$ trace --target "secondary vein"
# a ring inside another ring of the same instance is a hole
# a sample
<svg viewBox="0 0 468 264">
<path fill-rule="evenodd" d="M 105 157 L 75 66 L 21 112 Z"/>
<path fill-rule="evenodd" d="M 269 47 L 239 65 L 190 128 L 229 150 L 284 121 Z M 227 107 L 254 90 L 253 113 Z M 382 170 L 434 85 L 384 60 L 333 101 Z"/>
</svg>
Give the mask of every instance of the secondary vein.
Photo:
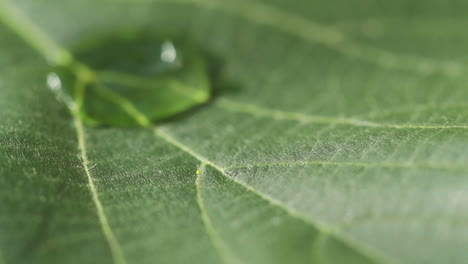
<svg viewBox="0 0 468 264">
<path fill-rule="evenodd" d="M 87 154 L 85 139 L 85 134 L 82 121 L 79 117 L 75 115 L 74 118 L 74 123 L 77 134 L 78 139 L 78 143 L 80 151 L 81 160 L 88 180 L 88 186 L 91 192 L 92 198 L 96 208 L 98 217 L 101 224 L 102 230 L 109 245 L 113 259 L 115 264 L 126 264 L 123 252 L 117 239 L 109 223 L 102 204 L 99 198 L 98 191 L 90 172 L 89 165 L 89 160 Z"/>
<path fill-rule="evenodd" d="M 403 124 L 399 124 L 379 123 L 370 121 L 351 118 L 340 118 L 328 116 L 317 116 L 304 114 L 296 112 L 292 112 L 274 109 L 265 108 L 250 104 L 237 102 L 227 99 L 218 99 L 215 104 L 221 108 L 229 111 L 248 114 L 259 117 L 265 117 L 277 120 L 291 120 L 303 123 L 331 124 L 335 124 L 355 126 L 359 127 L 380 128 L 407 129 L 468 129 L 468 125 L 425 125 Z"/>
<path fill-rule="evenodd" d="M 354 126 L 358 127 L 379 128 L 427 130 L 444 129 L 468 129 L 468 125 L 428 125 L 388 123 L 383 123 L 354 118 L 326 116 L 311 115 L 295 112 L 261 107 L 247 103 L 239 102 L 224 98 L 215 100 L 214 105 L 228 111 L 248 114 L 259 117 L 265 117 L 277 120 L 291 120 L 303 123 L 332 124 Z M 104 86 L 100 86 L 96 91 L 101 93 L 104 97 L 126 109 L 126 112 L 135 117 L 141 126 L 148 127 L 151 123 L 132 103 L 116 93 L 110 90 Z M 104 80 L 116 82 L 123 82 L 131 86 L 139 87 L 146 82 L 153 82 L 153 80 L 149 80 L 129 74 L 118 72 L 109 72 L 104 73 Z M 180 92 L 184 94 L 193 94 L 182 88 Z M 81 72 L 90 70 L 82 68 L 86 66 L 81 65 Z M 195 100 L 204 100 L 204 98 L 191 98 Z"/>
<path fill-rule="evenodd" d="M 310 161 L 296 161 L 274 162 L 264 163 L 246 164 L 229 166 L 224 168 L 225 170 L 234 169 L 238 169 L 256 167 L 283 166 L 288 166 L 299 165 L 303 166 L 308 165 L 333 166 L 350 166 L 354 167 L 375 168 L 402 169 L 430 169 L 447 171 L 454 172 L 465 172 L 467 171 L 465 167 L 461 167 L 454 164 L 446 164 L 412 163 L 396 163 L 374 162 L 354 162 L 332 161 L 327 161 L 314 160 Z"/>
<path fill-rule="evenodd" d="M 234 263 L 241 264 L 238 260 L 233 258 L 227 249 L 222 240 L 217 233 L 215 228 L 207 211 L 205 207 L 201 189 L 201 183 L 202 179 L 207 163 L 201 163 L 201 164 L 197 172 L 196 185 L 197 201 L 200 211 L 201 217 L 205 227 L 207 233 L 211 240 L 214 247 L 218 250 L 219 254 L 223 259 L 226 263 Z"/>
</svg>

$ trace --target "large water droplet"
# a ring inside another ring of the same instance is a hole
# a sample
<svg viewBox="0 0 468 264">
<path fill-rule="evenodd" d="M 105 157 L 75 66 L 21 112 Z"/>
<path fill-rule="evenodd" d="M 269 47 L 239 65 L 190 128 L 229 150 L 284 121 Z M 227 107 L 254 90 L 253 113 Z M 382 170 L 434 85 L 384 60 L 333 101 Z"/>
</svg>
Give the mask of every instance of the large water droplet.
<svg viewBox="0 0 468 264">
<path fill-rule="evenodd" d="M 55 67 L 47 77 L 47 83 L 61 101 L 65 102 L 70 108 L 79 108 L 79 113 L 87 123 L 123 126 L 140 125 L 146 124 L 147 120 L 154 121 L 170 117 L 208 101 L 211 94 L 211 83 L 207 61 L 202 52 L 183 42 L 178 42 L 168 38 L 157 38 L 147 34 L 123 34 L 101 39 L 94 39 L 78 47 L 74 52 L 75 63 L 65 66 Z"/>
</svg>

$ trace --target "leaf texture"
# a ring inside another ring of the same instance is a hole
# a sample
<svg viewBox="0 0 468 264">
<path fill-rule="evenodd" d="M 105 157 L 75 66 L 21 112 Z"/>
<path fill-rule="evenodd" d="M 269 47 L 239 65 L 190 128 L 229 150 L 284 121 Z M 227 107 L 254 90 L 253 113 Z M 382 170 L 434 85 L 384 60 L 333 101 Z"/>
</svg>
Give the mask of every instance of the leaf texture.
<svg viewBox="0 0 468 264">
<path fill-rule="evenodd" d="M 468 207 L 468 102 L 466 50 L 468 39 L 462 32 L 468 24 L 466 3 L 458 1 L 399 1 L 383 2 L 359 0 L 347 1 L 226 1 L 192 0 L 157 1 L 19 0 L 13 3 L 0 0 L 0 8 L 13 4 L 19 13 L 2 12 L 0 30 L 0 263 L 389 263 L 465 263 L 468 259 L 468 230 L 466 226 Z M 132 28 L 175 33 L 185 36 L 223 60 L 222 77 L 235 85 L 233 89 L 218 86 L 219 96 L 211 103 L 191 113 L 150 128 L 87 127 L 61 104 L 46 87 L 45 80 L 49 67 L 35 42 L 35 29 L 11 26 L 11 21 L 23 14 L 47 41 L 69 49 L 85 37 Z"/>
</svg>

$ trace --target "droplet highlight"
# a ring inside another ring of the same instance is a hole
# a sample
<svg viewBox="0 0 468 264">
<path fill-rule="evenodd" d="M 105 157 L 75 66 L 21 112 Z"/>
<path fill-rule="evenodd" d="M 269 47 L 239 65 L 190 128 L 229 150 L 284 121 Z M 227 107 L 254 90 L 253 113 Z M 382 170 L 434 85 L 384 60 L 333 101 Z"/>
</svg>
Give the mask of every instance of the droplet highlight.
<svg viewBox="0 0 468 264">
<path fill-rule="evenodd" d="M 70 95 L 66 92 L 63 89 L 61 78 L 59 76 L 56 72 L 50 72 L 47 76 L 46 80 L 47 84 L 47 85 L 50 89 L 55 95 L 57 99 L 58 100 L 66 105 L 70 110 L 74 110 L 76 107 L 76 105 L 74 101 Z"/>
</svg>

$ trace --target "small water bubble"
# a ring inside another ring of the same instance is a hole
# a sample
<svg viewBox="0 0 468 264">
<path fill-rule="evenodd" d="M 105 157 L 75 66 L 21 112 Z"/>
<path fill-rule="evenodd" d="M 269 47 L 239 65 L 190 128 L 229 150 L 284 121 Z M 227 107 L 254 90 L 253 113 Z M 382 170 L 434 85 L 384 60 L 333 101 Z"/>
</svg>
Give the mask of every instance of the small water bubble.
<svg viewBox="0 0 468 264">
<path fill-rule="evenodd" d="M 162 44 L 161 49 L 161 60 L 168 63 L 174 63 L 177 57 L 177 52 L 172 42 L 168 41 L 166 41 Z"/>
<path fill-rule="evenodd" d="M 50 89 L 55 92 L 57 93 L 62 87 L 61 81 L 59 77 L 55 72 L 52 72 L 48 74 L 47 79 L 47 83 Z"/>
<path fill-rule="evenodd" d="M 55 72 L 49 72 L 47 76 L 46 81 L 47 85 L 54 94 L 59 101 L 65 103 L 69 109 L 74 109 L 76 106 L 73 99 L 72 98 L 63 88 L 62 81 L 59 75 Z"/>
</svg>

